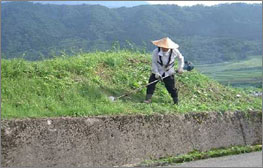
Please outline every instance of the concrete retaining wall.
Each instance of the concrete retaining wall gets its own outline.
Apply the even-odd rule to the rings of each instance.
[[[204,151],[214,148],[223,147],[234,145],[261,144],[262,134],[262,117],[261,112],[250,112],[247,114],[240,112],[225,112],[224,114],[216,113],[191,113],[183,115],[158,115],[146,116],[142,115],[130,116],[106,116],[83,118],[58,118],[11,120],[2,120],[1,133],[2,157],[2,166],[32,166],[36,167],[65,166],[79,166],[83,167],[98,166],[117,166],[138,163],[146,159],[155,158],[186,153],[196,149]]]

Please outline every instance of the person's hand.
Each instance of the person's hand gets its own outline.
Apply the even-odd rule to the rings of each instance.
[[[176,72],[179,74],[182,74],[183,72],[183,70],[182,69],[178,69]]]
[[[155,78],[161,81],[162,81],[162,78],[160,74],[158,73],[156,73],[155,76]]]

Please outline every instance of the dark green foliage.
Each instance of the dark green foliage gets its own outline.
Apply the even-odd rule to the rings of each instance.
[[[168,36],[180,45],[180,50],[185,57],[195,63],[205,62],[210,63],[242,59],[252,55],[261,55],[262,20],[261,15],[262,9],[261,5],[234,4],[209,7],[200,6],[186,7],[179,7],[175,5],[145,5],[128,8],[119,8],[111,9],[97,5],[51,5],[35,4],[28,2],[12,2],[2,4],[2,16],[1,20],[2,28],[2,48],[3,58],[9,58],[22,57],[28,60],[39,60],[44,58],[48,58],[61,54],[61,52],[73,55],[75,52],[86,51],[106,50],[110,49],[117,40],[120,48],[139,48],[149,52],[155,47],[149,41]]]

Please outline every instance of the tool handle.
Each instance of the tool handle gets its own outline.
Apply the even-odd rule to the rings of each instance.
[[[159,81],[160,80],[156,80],[148,84],[134,90],[130,92],[120,96],[115,99],[117,99],[127,96],[130,94],[135,93],[143,88],[148,86]],[[168,77],[170,76],[165,76],[167,77],[161,78],[164,79]]]

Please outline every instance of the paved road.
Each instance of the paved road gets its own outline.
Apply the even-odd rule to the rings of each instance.
[[[236,155],[221,157],[208,159],[195,161],[183,163],[181,164],[171,165],[169,166],[178,167],[262,167],[262,152],[253,152],[251,153]]]

